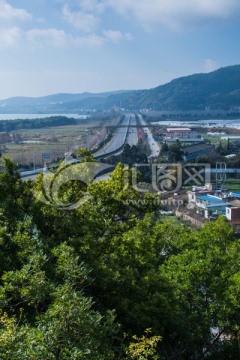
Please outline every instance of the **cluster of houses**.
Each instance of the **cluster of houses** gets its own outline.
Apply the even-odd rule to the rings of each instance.
[[[176,215],[184,219],[189,221],[196,226],[200,227],[207,221],[211,221],[216,219],[220,215],[226,217],[229,222],[234,225],[240,230],[240,192],[233,192],[225,190],[217,190],[217,188],[214,188],[213,184],[207,184],[204,186],[193,186],[192,190],[187,192],[188,202],[186,206],[185,210],[177,210]]]
[[[209,221],[213,221],[220,215],[226,217],[226,219],[240,231],[240,192],[233,192],[221,189],[217,185],[211,184],[206,184],[203,186],[193,186],[191,191],[188,191],[181,194],[175,194],[174,199],[177,204],[181,204],[175,212],[177,216],[192,223],[195,227],[202,227],[205,222]],[[182,143],[192,143],[192,145],[182,146],[180,147],[182,154],[182,162],[184,163],[193,161],[197,158],[204,155],[209,155],[215,152],[215,147],[210,144],[204,143],[202,139],[195,130],[188,128],[180,127],[182,128],[167,128],[166,131],[164,141],[166,143],[172,143],[177,140]],[[187,194],[187,204],[183,205],[183,198],[186,198]]]

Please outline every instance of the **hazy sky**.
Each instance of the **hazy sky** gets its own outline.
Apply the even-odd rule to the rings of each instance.
[[[15,96],[39,96],[62,92],[76,93],[85,91],[98,92],[124,89],[138,89],[151,88],[167,82],[173,78],[198,72],[208,72],[223,66],[240,64],[240,0],[234,0],[68,0],[0,0],[0,99]]]

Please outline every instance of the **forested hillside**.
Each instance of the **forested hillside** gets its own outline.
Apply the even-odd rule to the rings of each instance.
[[[142,91],[133,96],[128,98],[124,104],[125,108],[150,108],[154,110],[180,111],[199,110],[221,110],[240,109],[240,64],[219,69],[210,73],[196,74],[175,79],[164,85],[148,90]]]
[[[88,185],[74,180],[78,167],[71,167],[71,182],[64,178],[64,168],[45,179],[41,173],[35,181],[22,181],[14,165],[9,160],[5,160],[5,169],[0,176],[0,359],[6,360],[53,359],[88,359],[107,360],[136,359],[197,360],[203,359],[214,360],[239,359],[239,335],[240,321],[239,302],[240,280],[240,244],[232,229],[223,218],[208,224],[201,230],[196,230],[180,225],[173,226],[159,218],[154,195],[146,194],[144,201],[130,185],[126,186],[126,172],[119,164],[110,179],[92,182]],[[92,156],[86,153],[81,166],[82,174],[89,175],[89,162],[94,165]],[[58,197],[54,190],[59,189]]]
[[[222,68],[209,73],[195,74],[183,77],[177,78],[168,83],[152,89],[127,91],[119,91],[95,94],[88,93],[76,94],[57,94],[49,96],[35,98],[19,97],[4,100],[0,100],[1,113],[34,113],[38,112],[49,113],[76,113],[84,111],[107,110],[111,109],[115,106],[129,110],[134,110],[147,109],[169,111],[202,111],[206,109],[209,111],[217,110],[239,112],[240,108],[240,65],[235,65]]]

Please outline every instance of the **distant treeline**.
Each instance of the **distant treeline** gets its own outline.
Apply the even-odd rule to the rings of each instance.
[[[64,116],[52,116],[51,117],[41,118],[31,119],[27,119],[5,120],[0,120],[0,132],[5,132],[16,131],[24,129],[32,129],[41,128],[52,127],[70,125],[74,125],[80,122],[79,121],[79,120],[73,118],[69,118]]]

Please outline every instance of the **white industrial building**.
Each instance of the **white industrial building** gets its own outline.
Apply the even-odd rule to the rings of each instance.
[[[165,141],[168,142],[174,142],[177,140],[179,140],[181,142],[201,142],[204,140],[200,137],[198,137],[198,135],[197,131],[191,129],[186,127],[181,127],[183,128],[167,128],[166,131]]]

